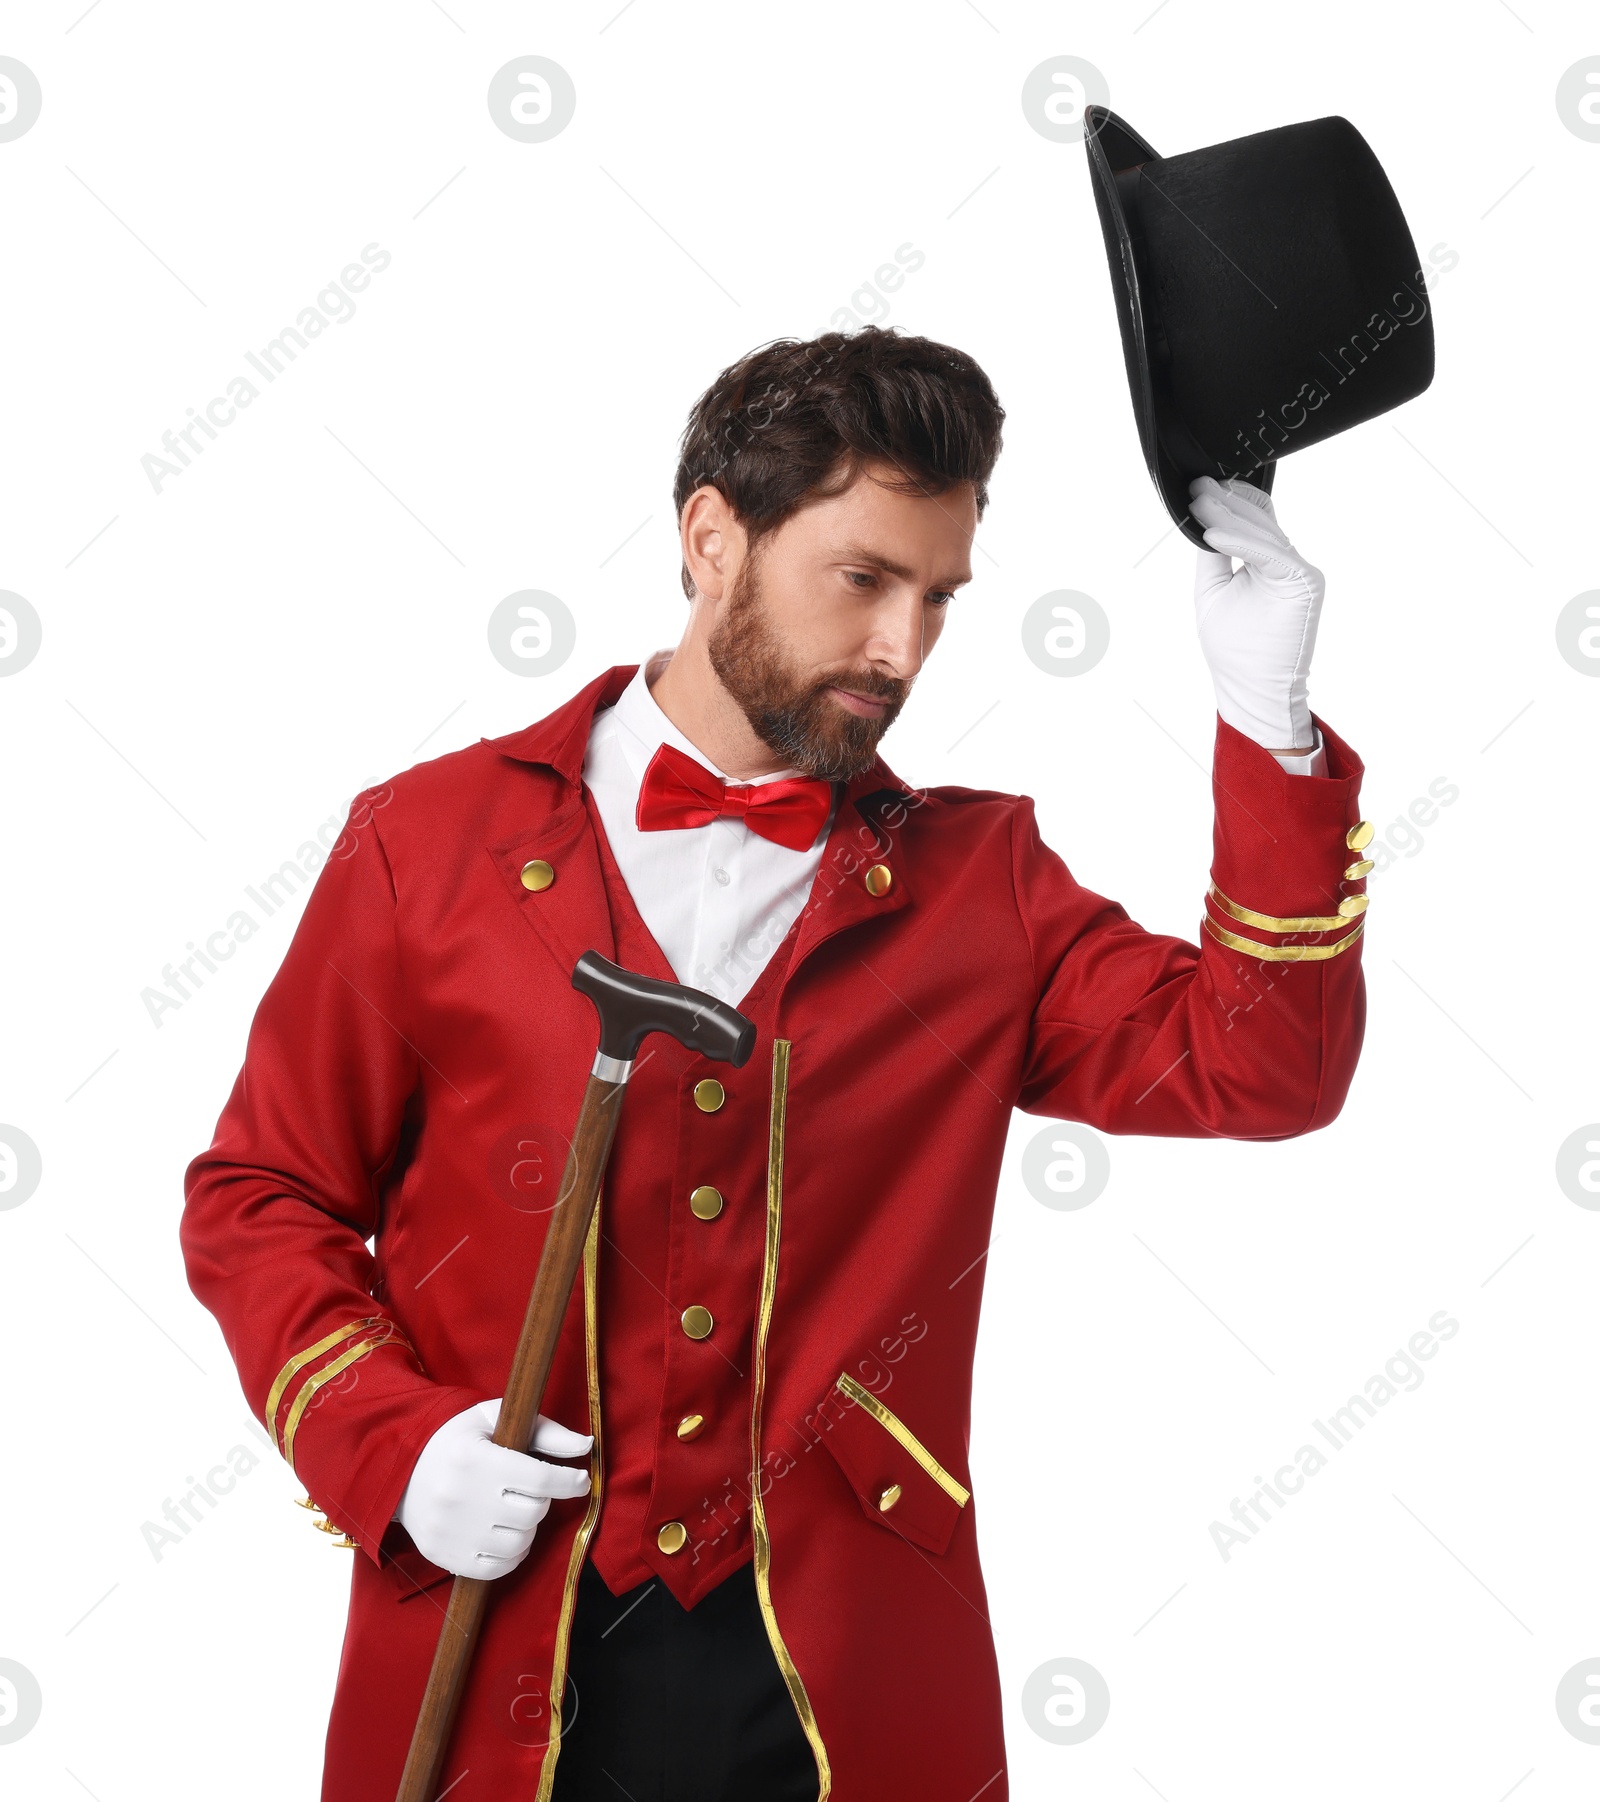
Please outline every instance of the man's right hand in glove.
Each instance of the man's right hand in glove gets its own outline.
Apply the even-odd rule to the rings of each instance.
[[[432,1435],[419,1457],[395,1515],[427,1560],[457,1575],[489,1580],[506,1574],[528,1555],[537,1528],[553,1500],[587,1494],[591,1480],[588,1471],[552,1464],[492,1443],[501,1402],[491,1399],[453,1417]],[[586,1455],[593,1443],[592,1435],[576,1433],[540,1414],[529,1448],[555,1458]]]

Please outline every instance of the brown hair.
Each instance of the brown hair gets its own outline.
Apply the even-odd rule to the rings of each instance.
[[[673,492],[678,517],[695,489],[708,483],[723,495],[754,546],[811,498],[842,491],[866,461],[882,461],[900,467],[907,479],[887,484],[903,491],[941,494],[961,482],[973,482],[980,519],[988,501],[987,484],[1000,450],[1004,412],[988,378],[973,358],[951,346],[869,325],[853,333],[830,332],[810,341],[783,338],[762,346],[723,371],[695,404],[683,434]],[[687,596],[696,592],[686,566],[681,578]]]

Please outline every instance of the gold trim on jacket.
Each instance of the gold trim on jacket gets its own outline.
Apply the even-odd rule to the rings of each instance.
[[[376,1317],[352,1320],[288,1359],[269,1390],[264,1410],[264,1420],[276,1446],[278,1440],[275,1423],[278,1409],[287,1386],[298,1371],[357,1331],[382,1325],[382,1321]]]
[[[805,1686],[783,1640],[771,1599],[769,1575],[771,1552],[762,1499],[761,1464],[761,1409],[765,1378],[765,1345],[773,1307],[780,1235],[788,1071],[792,1041],[773,1040],[772,1087],[769,1139],[766,1234],[752,1379],[751,1448],[751,1527],[758,1601],[772,1648],[816,1761],[819,1778],[818,1802],[825,1802],[831,1791],[831,1767]]]
[[[292,1472],[294,1468],[294,1444],[298,1426],[313,1398],[325,1384],[339,1376],[351,1365],[368,1355],[376,1345],[385,1342],[380,1339],[366,1339],[357,1343],[304,1382],[299,1390],[285,1420],[282,1436],[282,1455]]]
[[[534,1802],[550,1802],[561,1738],[561,1710],[565,1687],[570,1636],[577,1584],[591,1535],[599,1515],[603,1473],[597,1333],[597,1262],[602,1195],[597,1201],[585,1245],[583,1266],[586,1370],[591,1429],[594,1439],[590,1460],[591,1488],[589,1506],[576,1533],[569,1556],[558,1619],[552,1660],[549,1737]]]
[[[1227,914],[1245,924],[1277,933],[1316,932],[1343,929],[1350,924],[1351,912],[1320,916],[1274,916],[1241,906],[1222,893],[1213,882],[1208,885],[1208,896]],[[1363,911],[1352,903],[1353,912]]]
[[[369,1352],[382,1344],[397,1343],[414,1352],[410,1339],[394,1321],[383,1316],[362,1318],[347,1323],[290,1357],[272,1383],[264,1409],[264,1421],[276,1447],[293,1470],[292,1448],[297,1428],[315,1392]],[[295,1378],[314,1361],[359,1332],[368,1336],[303,1382],[296,1392],[280,1437],[277,1426],[277,1414]]]
[[[1202,928],[1222,944],[1233,950],[1243,952],[1266,962],[1324,961],[1339,956],[1361,938],[1366,923],[1363,918],[1353,931],[1337,941],[1315,944],[1270,945],[1238,935],[1218,926],[1208,913],[1202,920]]]
[[[895,1414],[852,1376],[842,1372],[836,1380],[836,1387],[880,1423],[902,1446],[931,1478],[960,1506],[965,1506],[970,1498],[970,1492],[942,1466]]]

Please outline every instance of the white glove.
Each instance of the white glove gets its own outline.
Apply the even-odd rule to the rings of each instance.
[[[1306,751],[1318,742],[1309,707],[1307,683],[1325,586],[1323,575],[1293,548],[1278,525],[1268,494],[1236,478],[1223,483],[1204,476],[1190,484],[1191,512],[1203,528],[1208,550],[1199,551],[1194,595],[1201,648],[1212,673],[1219,714],[1228,724],[1273,752]]]
[[[426,1559],[457,1575],[489,1580],[506,1574],[526,1557],[552,1498],[574,1498],[590,1490],[588,1471],[550,1464],[491,1442],[502,1402],[490,1399],[451,1418],[432,1435],[418,1459],[395,1515]],[[559,1458],[588,1453],[594,1436],[575,1432],[539,1415],[530,1448]]]

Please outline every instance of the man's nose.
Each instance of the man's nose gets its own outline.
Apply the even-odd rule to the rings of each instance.
[[[869,659],[884,672],[909,681],[918,674],[925,655],[926,617],[921,595],[919,591],[903,599],[898,597],[883,609],[874,621],[874,630],[867,647]]]

